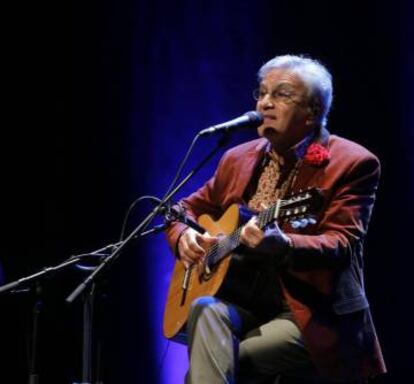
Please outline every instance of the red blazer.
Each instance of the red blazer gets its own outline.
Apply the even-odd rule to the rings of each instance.
[[[362,146],[329,133],[324,129],[317,140],[329,150],[331,160],[322,166],[302,164],[292,190],[298,191],[309,186],[322,188],[326,203],[316,224],[295,231],[288,223],[282,227],[292,240],[293,249],[289,256],[289,266],[280,276],[283,291],[294,318],[303,334],[305,342],[317,367],[323,375],[333,379],[351,380],[373,376],[386,370],[365,294],[363,278],[363,242],[366,235],[380,174],[380,165],[378,159]],[[224,154],[213,177],[202,187],[183,201],[189,215],[195,219],[205,212],[218,219],[232,203],[245,204],[242,197],[255,169],[263,158],[267,139],[257,139],[235,147]],[[180,234],[187,226],[176,222],[167,231],[168,242],[174,251]]]

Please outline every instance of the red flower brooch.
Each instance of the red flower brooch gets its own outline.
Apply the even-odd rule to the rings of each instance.
[[[306,154],[305,152],[304,160],[305,164],[307,164],[315,166],[319,166],[323,165],[329,161],[330,157],[329,151],[323,146],[317,143],[312,143],[307,149]]]

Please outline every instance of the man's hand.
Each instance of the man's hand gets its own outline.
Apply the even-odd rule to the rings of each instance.
[[[253,217],[242,229],[240,237],[240,242],[260,253],[279,254],[286,253],[291,244],[291,240],[283,232],[276,223],[272,226],[263,231],[257,226],[257,217]]]
[[[214,237],[207,233],[201,234],[191,228],[187,228],[181,236],[178,243],[178,250],[180,259],[187,270],[192,264],[202,260],[205,256],[210,246],[217,242],[218,238]]]

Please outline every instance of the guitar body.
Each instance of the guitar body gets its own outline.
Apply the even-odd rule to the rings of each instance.
[[[194,264],[186,271],[181,261],[176,261],[171,281],[165,309],[163,327],[165,336],[170,339],[176,337],[186,322],[189,314],[191,305],[194,300],[203,296],[216,296],[250,310],[254,307],[254,312],[265,316],[272,315],[267,312],[267,308],[271,308],[276,299],[273,295],[272,290],[274,286],[275,273],[272,269],[274,265],[269,257],[263,258],[240,244],[240,234],[243,226],[252,213],[233,203],[217,222],[208,215],[199,216],[198,222],[210,235],[219,236],[218,242],[210,247],[203,263]],[[290,220],[292,227],[295,223],[302,228],[307,225],[317,223],[309,214],[321,207],[322,201],[322,196],[320,191],[314,188],[294,195],[290,195],[288,199],[280,199],[271,207],[256,214],[258,227],[263,230],[266,226],[275,221]],[[265,289],[269,282],[271,289]]]
[[[186,271],[182,262],[176,261],[171,281],[165,309],[163,326],[165,337],[172,338],[177,334],[184,325],[187,320],[189,314],[191,303],[197,298],[208,295],[213,296],[218,292],[228,271],[231,257],[224,258],[206,275],[205,270],[201,264],[192,266],[189,275],[188,286],[185,291],[182,286],[185,279]],[[239,222],[239,208],[237,204],[232,204],[219,220],[215,221],[208,215],[203,215],[199,217],[198,222],[211,236],[223,235],[227,235],[234,231],[238,226]]]

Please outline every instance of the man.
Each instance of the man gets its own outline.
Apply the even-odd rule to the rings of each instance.
[[[317,61],[298,56],[276,56],[259,70],[259,89],[253,93],[257,102],[256,109],[263,114],[264,120],[258,131],[260,138],[233,148],[224,155],[213,178],[182,202],[189,216],[195,218],[206,213],[218,219],[232,203],[242,203],[258,213],[288,194],[309,187],[317,187],[324,191],[325,204],[315,223],[294,228],[290,223],[275,224],[261,231],[254,216],[242,229],[240,239],[250,264],[257,271],[251,290],[252,296],[246,306],[237,301],[237,293],[232,300],[202,296],[193,303],[187,326],[190,366],[186,383],[260,383],[278,375],[293,376],[340,382],[356,382],[386,371],[364,290],[363,273],[363,244],[375,198],[380,172],[379,161],[372,153],[355,143],[328,133],[325,127],[332,100],[332,82],[330,73]],[[202,235],[177,222],[167,230],[168,241],[186,267],[202,261],[208,248],[218,240],[207,233]]]

